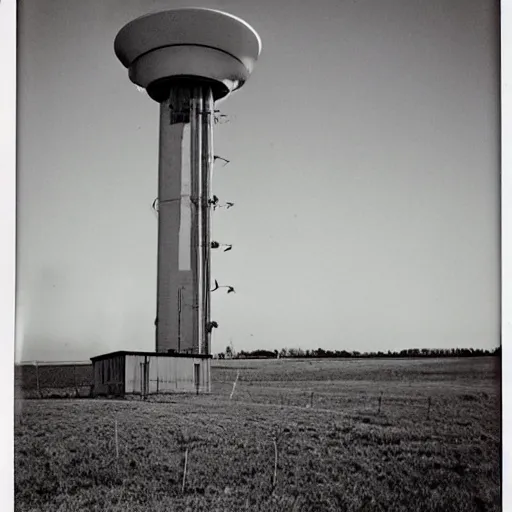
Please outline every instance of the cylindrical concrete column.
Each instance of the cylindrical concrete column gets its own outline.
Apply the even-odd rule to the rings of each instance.
[[[158,352],[175,351],[189,353],[207,353],[209,346],[207,324],[210,319],[210,208],[209,204],[212,161],[213,100],[212,91],[208,86],[199,85],[195,86],[175,86],[171,88],[169,98],[161,103],[160,112],[159,197],[157,310],[156,345]]]

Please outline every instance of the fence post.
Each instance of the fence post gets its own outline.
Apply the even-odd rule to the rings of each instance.
[[[232,400],[234,392],[235,392],[236,385],[239,377],[239,371],[238,369],[236,376],[230,396],[230,400]]]
[[[36,361],[35,361],[36,377],[36,385],[38,394],[41,399],[42,397],[40,388],[39,375],[38,366],[38,362]]]
[[[73,365],[73,371],[74,385],[76,397],[79,397],[79,395],[77,383],[76,369],[76,365],[77,364]]]

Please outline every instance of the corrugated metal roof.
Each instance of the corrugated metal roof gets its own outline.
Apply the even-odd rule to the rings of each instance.
[[[113,352],[97,356],[91,358],[92,363],[93,362],[114,357],[122,356],[137,355],[143,356],[162,357],[169,357],[192,358],[207,359],[212,358],[212,354],[195,354],[173,353],[155,352],[133,351],[116,351]]]

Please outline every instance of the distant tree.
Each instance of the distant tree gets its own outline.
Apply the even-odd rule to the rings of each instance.
[[[248,354],[244,354],[247,356],[245,357],[265,358],[273,358],[275,355],[273,351],[264,350],[260,349],[261,350],[256,350]]]
[[[332,351],[319,348],[315,350],[307,349],[306,350],[291,348],[290,349],[284,348],[279,351],[275,350],[267,355],[263,356],[263,351],[259,350],[245,355],[249,357],[253,357],[306,358],[396,358],[415,358],[430,357],[434,358],[447,357],[470,357],[497,356],[501,355],[501,347],[491,350],[467,348],[445,349],[431,349],[427,348],[417,349],[403,349],[399,351],[389,351],[385,352],[381,351],[366,352],[339,350]],[[228,350],[225,357],[230,357]]]
[[[233,353],[231,347],[229,346],[227,346],[225,351],[225,355],[227,358],[231,358],[233,357]]]
[[[289,348],[291,349],[288,349],[288,357],[292,358],[296,358],[298,356],[298,352],[297,349],[293,348]]]

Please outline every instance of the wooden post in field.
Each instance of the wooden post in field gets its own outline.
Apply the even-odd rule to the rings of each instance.
[[[76,397],[80,396],[79,395],[77,383],[76,369],[76,365],[73,365],[73,371],[74,385]]]
[[[381,410],[382,397],[383,393],[381,390],[380,395],[378,401],[378,414],[380,414]]]
[[[427,417],[427,422],[430,418],[431,401],[431,399],[430,395],[428,398],[428,402]]]
[[[276,438],[273,439],[275,452],[274,467],[274,471],[272,483],[272,490],[274,491],[276,487],[277,481],[277,475],[278,455],[278,451],[277,442]]]
[[[232,399],[235,391],[236,386],[239,376],[239,370],[238,370],[236,375],[235,382],[234,380],[232,391],[230,395],[230,400]]]
[[[42,397],[40,387],[39,374],[38,367],[38,363],[39,362],[35,361],[36,379],[36,386],[38,394],[42,399]]]
[[[188,446],[185,451],[184,469],[183,473],[182,488],[182,492],[183,494],[185,490],[186,478],[187,473],[188,453]]]
[[[115,444],[116,456],[116,460],[120,459],[119,458],[119,452],[118,433],[118,426],[117,417],[115,420]]]
[[[315,393],[311,392],[310,399],[310,408],[313,408],[313,400],[314,394]]]

